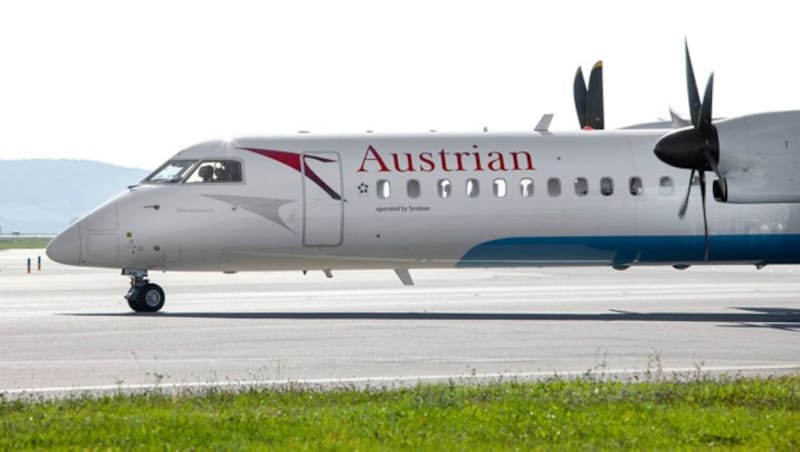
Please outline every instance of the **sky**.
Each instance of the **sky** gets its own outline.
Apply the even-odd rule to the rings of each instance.
[[[454,131],[531,131],[543,113],[555,113],[552,130],[569,130],[578,128],[572,97],[572,79],[579,64],[587,72],[598,58],[604,61],[606,127],[613,128],[667,117],[670,106],[683,115],[688,114],[683,49],[684,37],[688,39],[701,94],[710,72],[715,71],[714,117],[728,117],[765,111],[799,109],[800,27],[791,1],[736,2],[674,0],[659,2],[625,1],[401,1],[148,1],[27,1],[0,2],[0,159],[53,158],[86,159],[151,170],[183,148],[209,139],[251,135],[291,134],[301,130],[323,133]]]

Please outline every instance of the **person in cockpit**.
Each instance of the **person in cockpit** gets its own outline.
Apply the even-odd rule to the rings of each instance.
[[[198,175],[201,177],[203,182],[213,182],[213,178],[214,172],[213,168],[209,165],[205,165],[199,169]]]
[[[230,177],[229,172],[225,166],[221,165],[214,169],[214,173],[216,181],[221,182],[228,182],[230,181]]]

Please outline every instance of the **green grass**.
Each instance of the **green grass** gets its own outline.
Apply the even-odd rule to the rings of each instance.
[[[10,237],[8,238],[0,238],[0,250],[9,249],[44,249],[51,239],[46,237]]]
[[[0,401],[0,449],[226,449],[418,450],[491,449],[679,449],[719,446],[726,448],[800,450],[800,376],[715,381],[626,383],[580,379],[529,383],[510,382],[476,386],[442,385],[420,385],[415,388],[387,390],[251,390],[238,393],[212,392],[200,395],[149,394],[132,396],[86,397],[55,401]]]

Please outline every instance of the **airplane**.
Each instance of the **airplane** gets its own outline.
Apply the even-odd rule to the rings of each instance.
[[[700,99],[687,44],[685,62],[691,125],[672,130],[675,121],[647,128],[603,129],[602,101],[583,113],[590,130],[548,131],[551,115],[545,115],[534,130],[515,133],[479,132],[319,136],[307,133],[282,137],[248,137],[204,142],[180,151],[140,182],[71,224],[47,246],[49,258],[66,265],[119,268],[132,284],[125,297],[134,312],[159,312],[166,299],[162,288],[149,280],[149,271],[221,271],[322,270],[330,278],[334,269],[394,269],[403,284],[414,284],[408,269],[483,267],[601,266],[622,270],[637,265],[670,265],[680,270],[696,264],[799,264],[800,255],[800,111],[769,112],[722,119],[712,118],[713,72]],[[580,96],[576,76],[576,108],[588,105]],[[589,81],[589,91],[603,85]],[[714,199],[708,203],[707,190],[712,189]]]

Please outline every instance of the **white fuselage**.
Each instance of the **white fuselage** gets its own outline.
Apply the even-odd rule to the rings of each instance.
[[[127,190],[75,223],[50,246],[54,259],[78,265],[150,270],[244,271],[251,270],[397,268],[480,266],[603,265],[621,267],[639,264],[695,264],[704,261],[704,237],[699,187],[693,188],[686,218],[678,219],[678,211],[689,184],[689,172],[668,166],[653,156],[653,146],[664,130],[559,133],[378,135],[270,138],[250,138],[202,143],[180,152],[171,159],[192,162],[196,169],[206,161],[240,162],[242,181],[176,182],[144,182]],[[725,204],[709,199],[710,263],[800,263],[800,207],[796,204]]]

